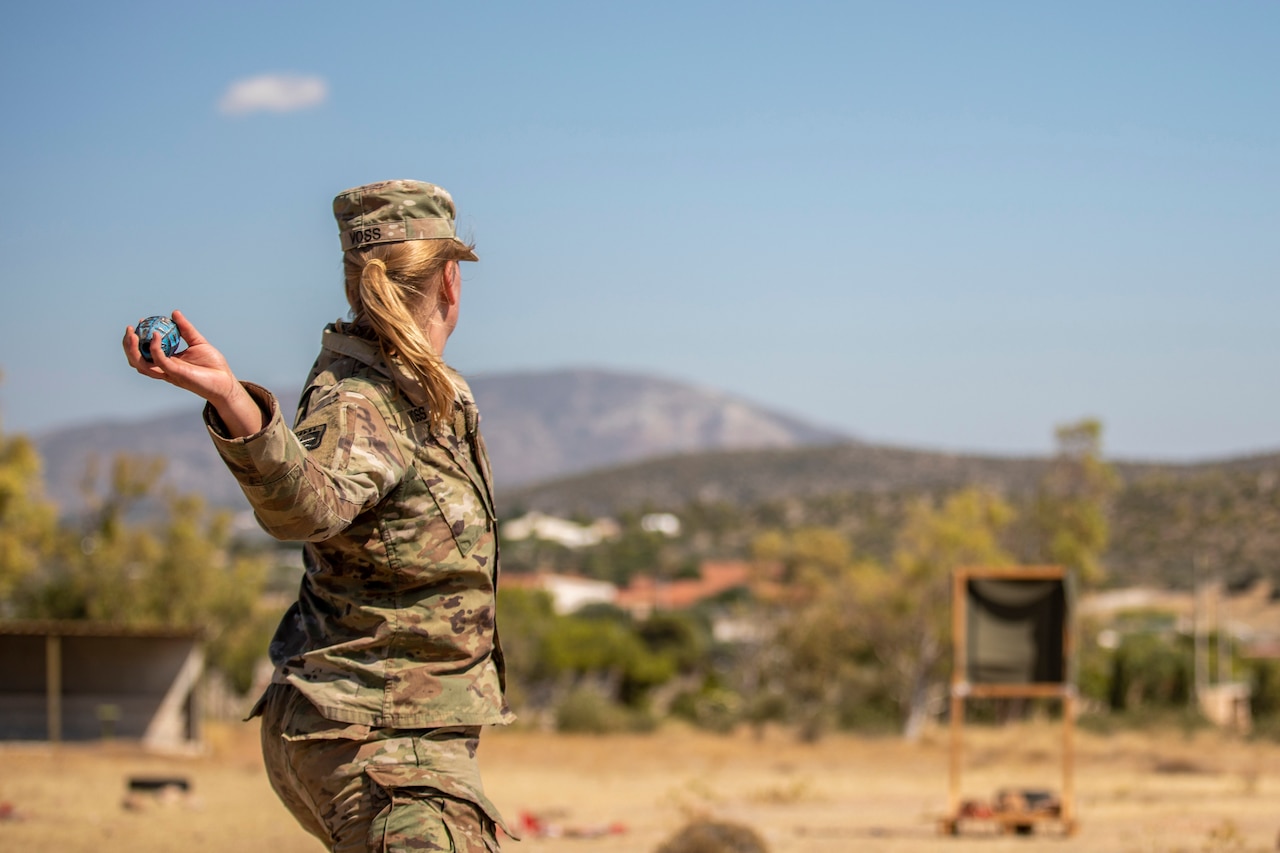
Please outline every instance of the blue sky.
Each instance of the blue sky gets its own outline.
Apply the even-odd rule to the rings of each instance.
[[[239,376],[290,391],[315,355],[321,326],[345,313],[331,197],[344,188],[384,178],[422,178],[449,188],[482,260],[465,268],[463,318],[445,357],[466,374],[593,366],[654,374],[727,392],[874,441],[944,450],[1047,453],[1055,425],[1090,416],[1103,420],[1107,452],[1122,458],[1204,459],[1280,448],[1280,5],[1273,2],[550,3],[311,3],[41,3],[12,8],[0,33],[0,165],[6,202],[0,214],[0,273],[7,308],[0,316],[0,418],[6,431],[34,432],[99,417],[129,418],[192,406],[190,397],[132,374],[118,349],[123,327],[144,315],[181,308],[226,354]]]

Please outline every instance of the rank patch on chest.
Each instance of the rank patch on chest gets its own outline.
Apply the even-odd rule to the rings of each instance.
[[[313,451],[319,447],[325,432],[327,428],[327,424],[320,424],[297,432],[296,435],[302,446],[309,451]]]

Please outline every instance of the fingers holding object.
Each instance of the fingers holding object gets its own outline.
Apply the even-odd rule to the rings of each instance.
[[[149,365],[141,354],[139,337],[134,326],[127,326],[122,343],[128,363],[140,372],[148,372],[144,369]]]
[[[171,315],[183,340],[187,343],[188,347],[200,344],[207,344],[208,342],[191,323],[186,317],[184,313],[175,309]]]
[[[135,327],[127,327],[122,343],[128,363],[139,373],[152,378],[167,380],[169,376],[169,360],[165,357],[160,332],[155,331],[147,345],[153,358],[149,359],[143,355],[142,348],[143,344],[138,335]],[[164,361],[158,361],[154,358],[158,353]]]

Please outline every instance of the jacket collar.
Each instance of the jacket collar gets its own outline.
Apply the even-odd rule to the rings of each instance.
[[[427,406],[429,402],[416,378],[398,358],[385,358],[377,342],[366,329],[349,325],[330,324],[323,331],[322,348],[336,355],[353,358],[391,379],[399,390],[416,406]],[[479,432],[479,414],[469,384],[454,369],[446,365],[446,370],[454,388],[455,411],[450,436],[440,436],[437,441],[454,459],[463,471],[469,470],[463,457],[463,445],[469,443],[473,462],[482,482],[477,483],[491,516],[495,513],[492,488],[492,476]]]
[[[367,365],[391,379],[402,393],[416,406],[427,406],[428,400],[414,374],[397,357],[385,358],[377,340],[360,333],[368,330],[348,325],[329,324],[322,334],[322,347],[336,354],[353,358]],[[464,404],[470,397],[469,389],[458,374],[451,367],[447,371],[455,390],[455,403]]]

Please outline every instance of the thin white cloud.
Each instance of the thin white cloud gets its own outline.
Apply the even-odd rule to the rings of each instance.
[[[313,76],[282,74],[267,74],[239,80],[232,84],[220,99],[219,108],[222,113],[230,115],[244,115],[256,112],[288,112],[300,110],[320,104],[327,98],[328,90],[326,82],[321,78]]]

